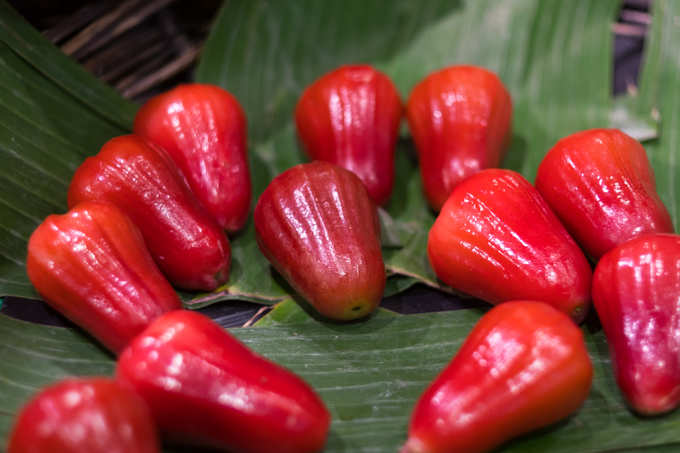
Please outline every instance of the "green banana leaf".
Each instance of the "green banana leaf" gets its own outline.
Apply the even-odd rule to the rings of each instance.
[[[680,213],[680,83],[680,55],[676,52],[680,41],[680,25],[677,19],[680,12],[680,4],[672,0],[654,1],[652,28],[645,54],[645,61],[641,78],[638,108],[640,114],[660,117],[662,124],[658,138],[645,144],[647,152],[655,172],[658,193],[668,208],[677,231]]]
[[[624,128],[642,140],[660,136],[647,147],[656,172],[659,190],[677,225],[678,207],[676,178],[678,146],[674,120],[680,113],[680,60],[676,53],[680,32],[674,18],[680,15],[680,5],[670,0],[657,0],[639,97],[615,101],[611,96],[612,23],[619,7],[618,1],[488,0],[414,2],[409,0],[324,2],[313,1],[270,2],[258,1],[228,1],[219,14],[197,72],[197,80],[224,85],[242,101],[248,115],[255,194],[260,193],[272,176],[305,159],[296,142],[290,113],[302,88],[322,73],[344,62],[371,62],[392,76],[405,99],[411,86],[430,71],[450,63],[477,63],[497,71],[512,93],[515,105],[513,144],[503,165],[518,170],[531,179],[544,153],[558,138],[579,129],[612,125]],[[410,408],[426,384],[450,358],[482,312],[477,309],[403,317],[383,310],[367,321],[343,325],[318,322],[288,300],[289,288],[276,277],[257,250],[251,225],[233,241],[234,271],[228,286],[211,295],[184,294],[186,300],[198,307],[221,299],[244,299],[268,303],[286,299],[255,328],[231,330],[255,350],[299,373],[318,389],[335,417],[327,451],[395,451],[403,441]],[[0,246],[0,295],[36,296],[25,275],[24,259],[28,235],[47,214],[65,211],[65,193],[72,172],[87,155],[94,154],[109,137],[128,132],[135,108],[51,46],[4,2],[0,1]],[[568,421],[510,443],[501,451],[654,451],[676,451],[680,443],[680,415],[649,419],[636,418],[626,409],[614,383],[603,333],[585,330],[586,338],[597,371],[593,390],[583,409]],[[5,441],[13,415],[35,389],[65,376],[111,374],[114,359],[78,330],[36,325],[0,316],[0,448]],[[424,246],[433,215],[423,201],[413,145],[405,138],[398,147],[396,192],[381,214],[384,231],[389,294],[399,292],[418,281],[440,287],[427,263]]]

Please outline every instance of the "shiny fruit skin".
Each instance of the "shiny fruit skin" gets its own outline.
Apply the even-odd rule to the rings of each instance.
[[[123,212],[113,205],[95,202],[82,202],[63,215],[51,215],[34,231],[29,240],[27,262],[27,273],[34,287],[49,304],[68,318],[86,330],[114,352],[118,352],[153,320],[165,312],[181,308],[181,303],[177,295],[155,264],[146,247],[139,230]]]
[[[452,360],[430,385],[418,401],[413,412],[409,428],[409,438],[401,453],[485,453],[515,437],[552,424],[577,411],[588,396],[592,381],[593,371],[581,330],[565,315],[544,303],[529,301],[512,301],[497,306],[482,317]]]
[[[220,226],[230,232],[234,232],[242,228],[248,217],[251,199],[251,185],[247,154],[247,123],[245,115],[238,101],[227,91],[217,86],[205,84],[184,84],[153,98],[140,108],[134,120],[134,132],[164,149],[184,176],[193,192],[204,207]]]
[[[160,453],[160,443],[149,410],[143,400],[130,389],[111,379],[100,377],[94,378],[65,379],[42,390],[26,404],[18,415],[9,440],[8,453]]]
[[[535,186],[574,238],[590,256],[597,259],[616,246],[645,233],[673,233],[673,226],[669,213],[656,192],[654,175],[642,144],[617,129],[594,129],[576,133],[562,139],[547,153],[538,169]]]
[[[170,437],[193,443],[221,448],[236,453],[308,453],[320,451],[324,446],[331,418],[323,403],[308,384],[291,372],[255,354],[209,318],[196,312],[176,311],[165,315],[153,323],[129,345],[119,358],[116,373],[117,378],[133,387],[148,404],[159,427]]]
[[[186,289],[211,291],[227,280],[229,273],[231,250],[226,234],[199,205],[173,164],[161,149],[154,147],[135,135],[128,135],[114,138],[107,142],[96,156],[86,159],[73,175],[68,194],[68,205],[72,206],[83,201],[102,201],[114,204],[124,211],[140,229],[147,246],[159,267],[172,284]]]
[[[277,271],[290,283],[292,287],[322,315],[337,320],[349,320],[366,316],[376,308],[382,297],[386,279],[380,241],[380,232],[376,208],[358,177],[341,167],[321,161],[295,166],[274,178],[260,198],[254,212],[256,236],[260,249]]]
[[[571,316],[578,323],[586,316],[590,300],[591,268],[586,258],[534,187],[519,174],[511,170],[487,169],[472,176],[456,187],[444,206],[430,231],[428,241],[428,257],[438,278],[451,287],[493,304],[520,299],[543,301]]]
[[[468,177],[483,169],[499,166],[512,136],[512,101],[509,93],[497,75],[481,67],[460,65],[448,67],[432,73],[414,87],[408,100],[406,114],[410,131],[418,152],[424,191],[428,201],[435,211],[439,211],[456,185]]]
[[[601,258],[595,270],[593,281],[593,302],[607,338],[617,382],[627,402],[636,412],[646,415],[654,415],[672,410],[680,404],[680,236],[669,234],[651,234],[636,238],[613,249]]]
[[[365,185],[372,200],[379,205],[386,203],[392,191],[394,180],[394,155],[402,113],[401,99],[393,83],[387,76],[368,65],[345,65],[327,73],[305,89],[296,107],[295,118],[299,138],[309,156],[315,160],[322,160],[338,165],[355,173]]]

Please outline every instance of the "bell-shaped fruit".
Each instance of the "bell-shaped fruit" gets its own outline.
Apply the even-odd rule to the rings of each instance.
[[[402,113],[401,99],[394,85],[387,76],[368,65],[346,65],[329,72],[307,87],[298,102],[295,113],[298,135],[311,159],[327,161],[354,172],[365,185],[370,196],[376,204],[384,204],[390,196],[394,180],[394,154]]]
[[[323,160],[295,166],[274,178],[259,199],[254,212],[254,219],[257,241],[261,251],[291,286],[321,314],[332,319],[345,320],[360,318],[372,312],[381,300],[385,284],[385,270],[381,251],[380,232],[376,208],[359,178],[346,170]]]
[[[626,400],[635,411],[647,415],[660,414],[680,406],[680,236],[669,234],[652,234],[636,238],[613,249],[601,258],[595,270],[593,281],[593,301],[607,338],[617,382]]]
[[[656,192],[654,175],[642,144],[617,129],[595,129],[576,133],[560,140],[546,155],[538,169],[535,186],[574,238],[590,256],[597,259],[609,250],[637,236],[647,233],[673,233],[673,226],[668,211]]]
[[[255,354],[210,319],[196,312],[177,311],[164,315],[153,323],[124,350],[119,359],[116,374],[119,379],[132,386],[148,404],[159,427],[169,437],[192,443],[211,446],[237,453],[310,453],[320,451],[324,446],[330,422],[329,413],[321,400],[307,383],[291,372]]]
[[[483,169],[498,167],[510,142],[512,123],[512,100],[501,80],[493,73],[481,67],[461,65],[445,68],[429,75],[412,89],[406,108],[406,114],[410,131],[418,152],[419,162],[425,195],[432,208],[438,212],[455,186],[466,178]]]
[[[476,453],[487,452],[515,437],[552,424],[565,418],[577,410],[587,398],[592,381],[593,369],[580,331],[567,316],[544,303],[527,301],[512,301],[495,307],[480,319],[452,360],[430,385],[418,401],[412,414],[407,442],[400,453]]]
[[[135,133],[158,145],[168,153],[186,179],[194,194],[219,225],[231,233],[243,227],[248,215],[251,198],[251,186],[247,155],[247,124],[244,112],[236,99],[228,92],[217,86],[202,84],[188,84],[179,86],[148,101],[138,112],[134,122]]]
[[[29,241],[26,267],[29,278],[36,289],[49,304],[68,318],[89,332],[114,352],[118,352],[153,320],[165,312],[181,308],[180,300],[168,282],[160,272],[149,253],[138,229],[122,211],[113,205],[93,202],[84,202],[76,206],[64,215],[51,215],[34,231]]]
[[[534,187],[519,174],[511,170],[489,169],[473,175],[456,187],[442,209],[429,233],[428,246],[429,259],[438,278],[451,287],[494,304],[512,300],[524,299],[546,302],[580,322],[586,315],[590,300],[591,268],[586,258]]]
[[[44,389],[30,400],[19,414],[9,438],[8,453],[160,453],[160,443],[148,408],[143,400],[130,389],[111,379],[105,378],[80,378],[63,380]]]
[[[70,207],[82,201],[102,201],[114,204],[126,213],[139,228],[152,255],[159,267],[173,284],[186,289],[212,290],[227,280],[230,266],[230,245],[224,232],[200,206],[174,165],[161,149],[154,147],[135,135],[116,137],[107,142],[96,156],[88,158],[76,171],[69,187],[68,202]]]

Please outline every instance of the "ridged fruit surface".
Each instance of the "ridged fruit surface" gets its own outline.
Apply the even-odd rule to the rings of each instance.
[[[176,311],[165,315],[149,326],[119,357],[116,374],[118,379],[132,386],[148,404],[158,425],[169,437],[192,443],[211,446],[237,453],[310,453],[320,451],[324,446],[331,418],[323,403],[309,385],[296,375],[252,352],[209,318],[196,312]]]
[[[494,308],[481,318],[452,360],[425,391],[418,401],[412,414],[407,442],[400,453],[476,453],[487,452],[515,437],[558,422],[578,410],[588,396],[592,381],[593,370],[581,332],[566,315],[543,303],[527,301],[512,301]]]
[[[140,108],[134,122],[134,132],[166,150],[185,178],[196,197],[222,228],[230,232],[236,231],[243,226],[248,216],[251,198],[251,185],[247,154],[247,123],[245,115],[236,98],[220,87],[204,84],[185,84],[154,97]]]
[[[181,308],[180,300],[168,282],[160,272],[149,253],[138,229],[122,211],[113,205],[93,202],[85,202],[77,205],[64,215],[51,215],[34,231],[29,240],[27,262],[27,273],[34,287],[49,304],[68,318],[86,330],[114,352],[118,352],[153,320],[165,312]]]
[[[547,154],[538,168],[535,186],[575,239],[589,255],[596,259],[616,246],[645,233],[674,233],[674,228],[669,213],[656,192],[654,175],[644,148],[634,139],[616,129],[594,129],[576,133],[560,140]]]
[[[680,406],[680,236],[669,234],[654,234],[642,236],[620,245],[603,256],[596,267],[593,284],[593,301],[607,338],[618,385],[630,406],[639,413],[647,415],[661,414]]]
[[[111,379],[105,378],[81,378],[63,380],[44,389],[36,395],[21,409],[9,438],[8,453],[160,453],[160,443],[149,410],[143,400],[130,389]]]
[[[296,107],[295,117],[298,134],[308,154],[312,159],[331,162],[355,173],[366,186],[369,194],[376,204],[384,204],[390,196],[394,181],[394,154],[402,113],[401,99],[394,85],[387,76],[368,65],[345,65],[327,73],[305,89]]]
[[[586,258],[535,188],[519,174],[511,170],[489,169],[473,175],[456,187],[444,206],[430,231],[428,241],[428,256],[438,278],[451,287],[494,304],[512,300],[534,300],[546,302],[580,322],[586,315],[590,302],[591,268]]]
[[[152,255],[161,270],[174,285],[187,289],[211,291],[228,279],[231,253],[227,235],[200,206],[174,165],[161,149],[154,148],[136,135],[127,135],[112,139],[104,145],[97,155],[89,158],[78,168],[73,177],[68,191],[68,205],[72,206],[83,201],[102,201],[114,204],[126,213],[139,228]]]
[[[512,136],[512,101],[509,93],[497,75],[481,67],[465,65],[458,65],[444,68],[429,75],[412,89],[406,108],[406,114],[410,131],[418,152],[419,162],[425,195],[434,210],[439,211],[451,192],[461,181],[483,169],[499,166]]]
[[[340,320],[349,320],[365,316],[373,311],[381,300],[386,278],[380,243],[380,232],[376,208],[358,177],[344,169],[324,161],[318,161],[293,167],[275,178],[264,191],[255,208],[254,217],[257,241],[260,249],[276,269],[302,297],[324,316]]]

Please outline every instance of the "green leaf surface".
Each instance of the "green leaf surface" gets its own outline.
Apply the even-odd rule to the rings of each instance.
[[[2,41],[30,65],[40,72],[43,76],[56,84],[82,103],[93,112],[95,112],[107,121],[123,129],[127,129],[131,127],[133,117],[137,109],[135,105],[124,99],[110,87],[97,79],[93,79],[91,75],[76,63],[57,49],[28,24],[3,0],[0,4],[0,41]]]
[[[0,2],[0,162],[0,295],[37,297],[26,276],[24,263],[28,238],[37,225],[49,214],[65,210],[68,183],[73,172],[84,157],[97,151],[108,138],[126,132],[119,124],[127,122],[128,104],[109,88],[96,81],[81,68],[48,44],[3,2]]]
[[[452,357],[482,312],[474,309],[406,316],[382,310],[364,322],[342,324],[321,322],[310,317],[294,302],[288,301],[278,305],[268,317],[254,328],[230,329],[232,333],[257,352],[293,370],[314,386],[331,411],[333,418],[326,452],[394,452],[404,442],[410,412],[416,400],[430,381]],[[594,365],[595,378],[589,398],[576,415],[550,428],[519,439],[498,450],[504,452],[569,452],[648,451],[653,452],[670,451],[670,444],[680,442],[680,412],[661,418],[641,419],[632,415],[625,407],[615,385],[605,339],[601,332],[591,333],[584,329],[587,346]],[[37,389],[65,376],[110,374],[114,366],[113,358],[77,331],[64,328],[37,326],[0,315],[0,337],[13,339],[0,345],[3,366],[0,371],[0,437],[6,439],[14,412]]]
[[[222,85],[234,93],[242,104],[247,114],[251,135],[257,143],[267,139],[291,123],[293,107],[304,87],[324,72],[342,63],[359,61],[368,62],[381,61],[397,53],[422,30],[438,22],[441,18],[465,9],[460,1],[437,0],[424,3],[401,0],[387,2],[371,0],[365,1],[320,2],[315,0],[299,0],[287,2],[257,1],[226,1],[218,16],[204,50],[196,75],[198,81]]]
[[[645,59],[641,77],[638,108],[641,114],[660,118],[661,124],[659,138],[645,146],[651,162],[654,167],[658,193],[668,208],[677,231],[680,213],[680,86],[680,55],[677,51],[680,39],[680,3],[672,0],[658,0],[653,3],[653,20],[649,37],[645,52]]]

